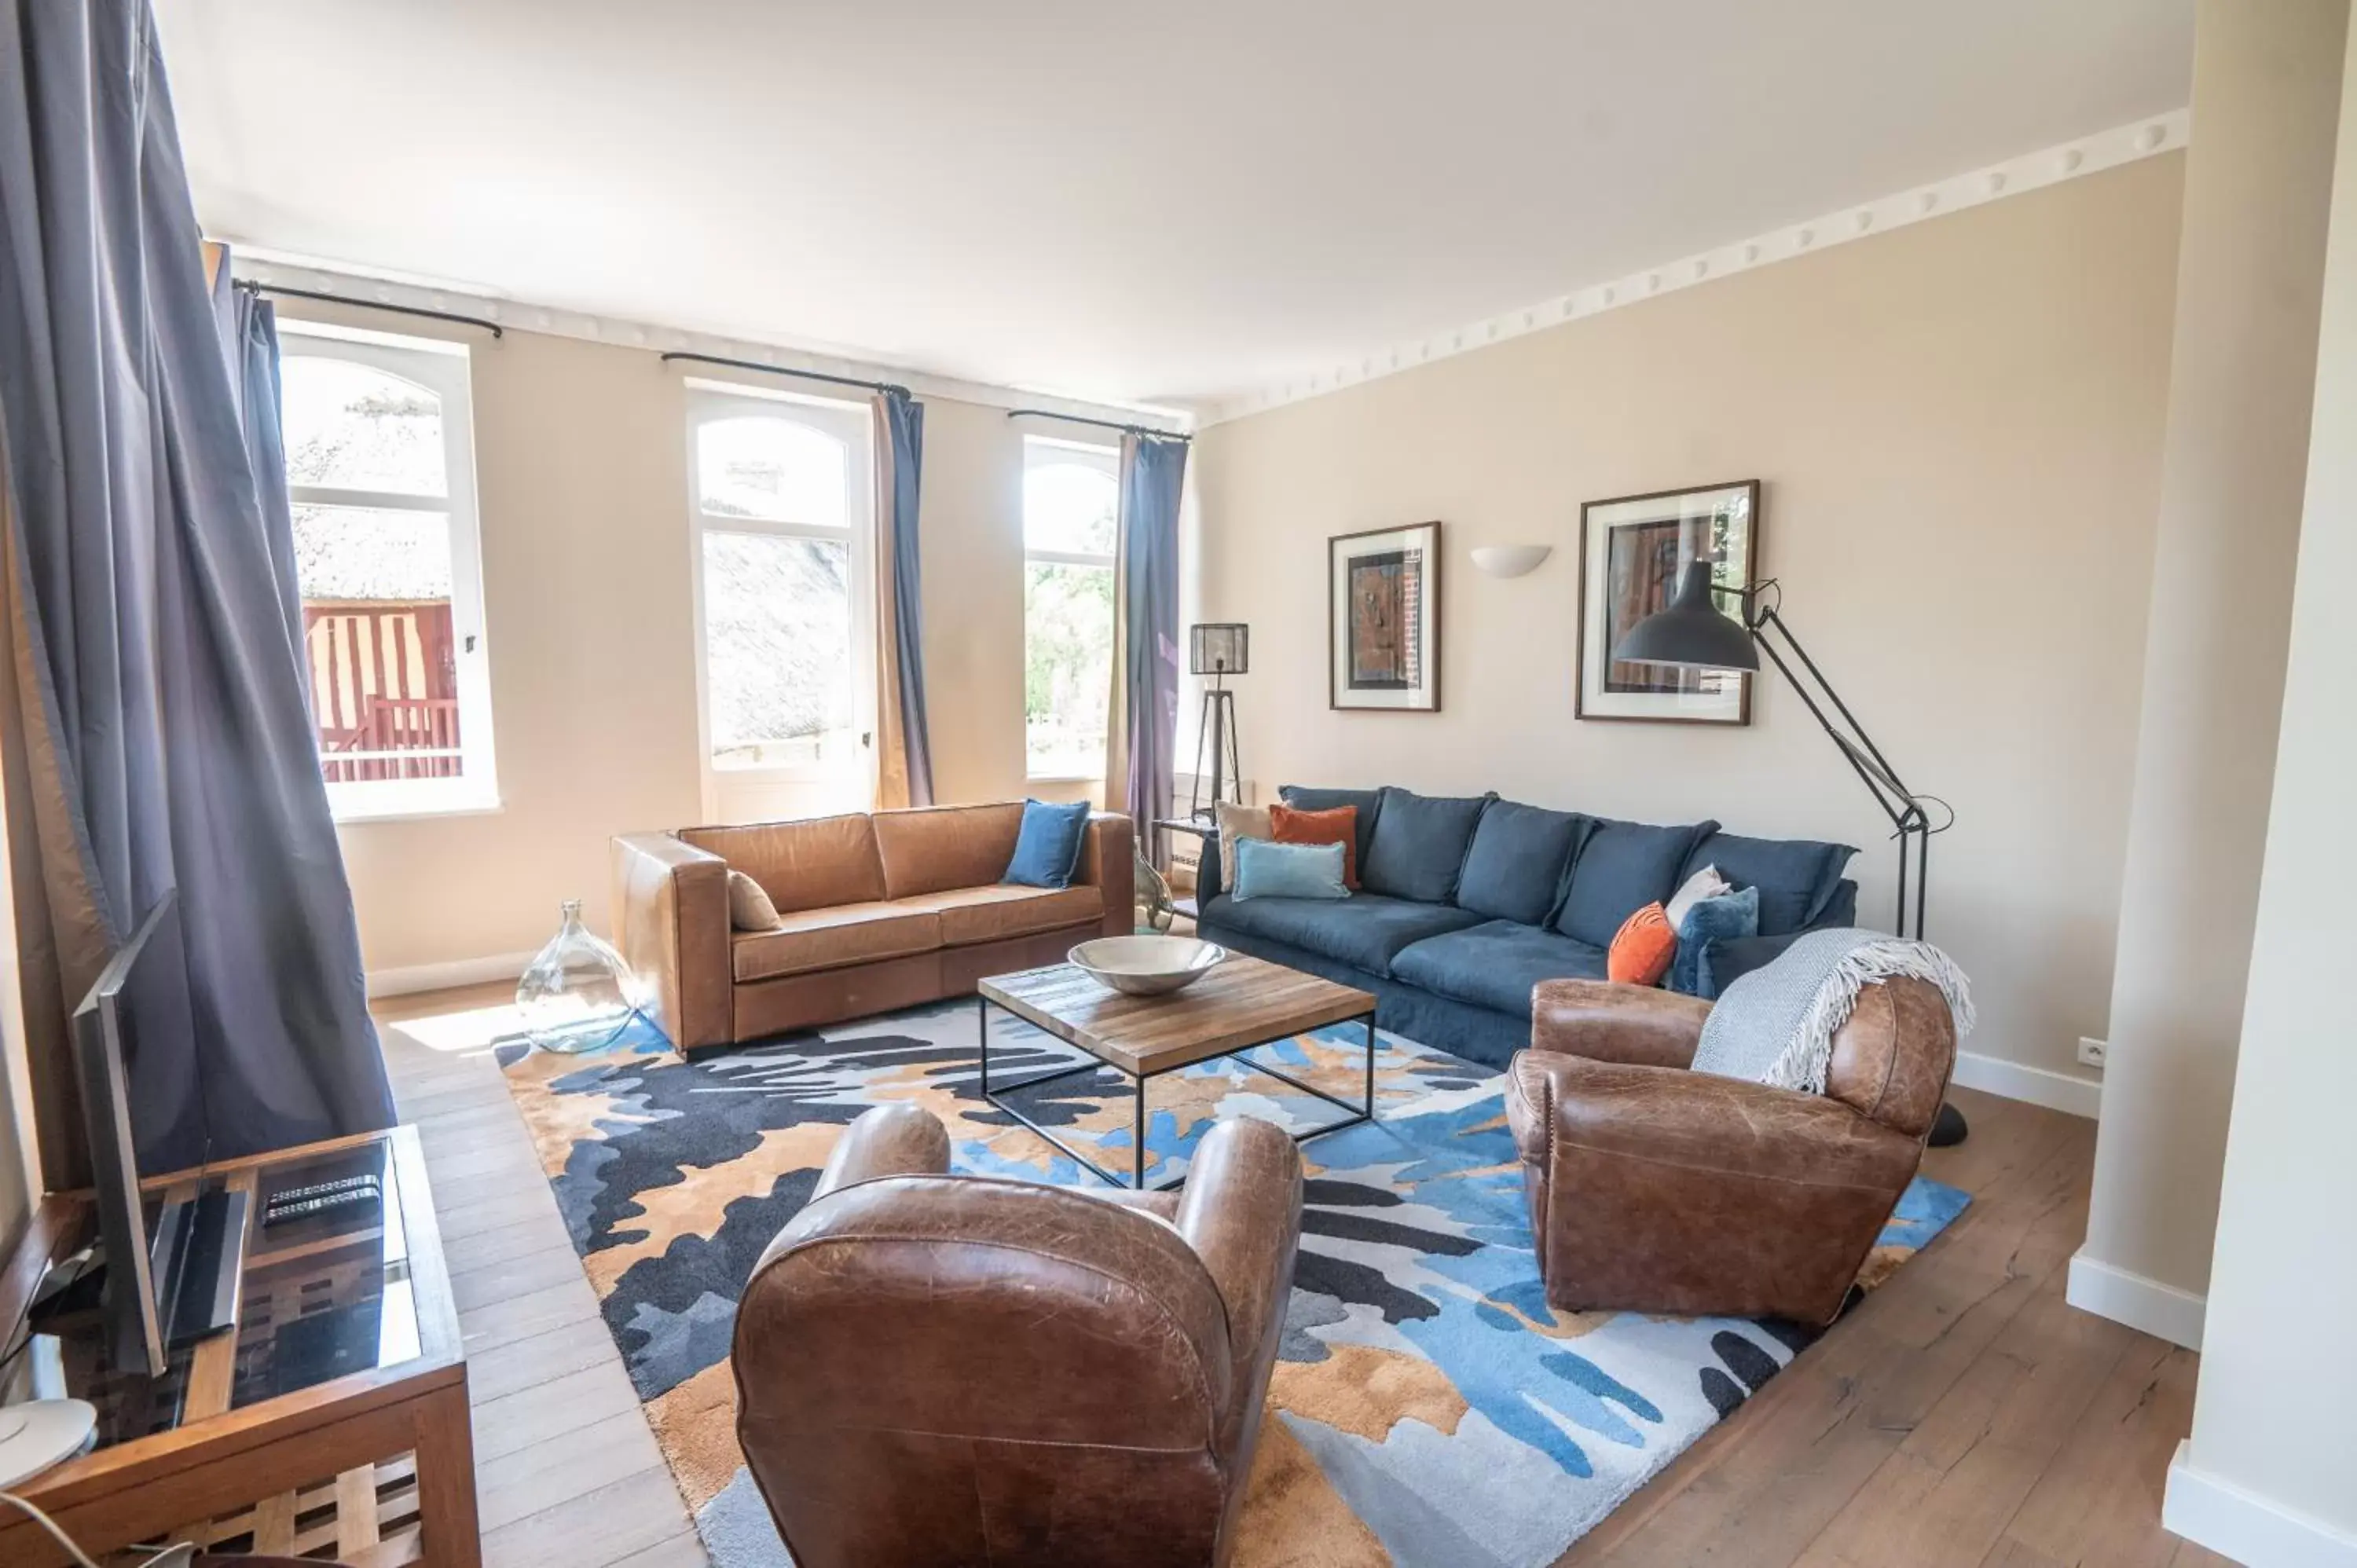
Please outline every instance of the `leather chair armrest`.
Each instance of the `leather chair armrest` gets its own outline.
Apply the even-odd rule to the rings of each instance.
[[[612,840],[613,926],[618,949],[631,970],[655,1023],[680,1051],[730,1043],[732,1037],[733,984],[726,862],[666,832],[620,835]]]
[[[1681,1069],[1690,1066],[1711,1004],[1700,999],[1654,988],[1586,980],[1541,981],[1533,991],[1532,1051],[1566,1054],[1599,1061]]]
[[[1175,1225],[1207,1268],[1226,1306],[1231,1349],[1237,1370],[1235,1401],[1223,1423],[1222,1442],[1263,1397],[1288,1303],[1300,1228],[1303,1180],[1299,1150],[1290,1135],[1273,1122],[1242,1116],[1220,1122],[1203,1137],[1189,1165]]]
[[[946,1130],[935,1115],[907,1102],[871,1107],[854,1121],[837,1141],[813,1188],[811,1202],[848,1186],[892,1176],[945,1175],[950,1169],[951,1148]]]
[[[1133,824],[1125,813],[1097,811],[1091,814],[1083,835],[1082,854],[1074,875],[1074,884],[1098,886],[1103,902],[1103,927],[1105,935],[1129,935],[1136,929]]]

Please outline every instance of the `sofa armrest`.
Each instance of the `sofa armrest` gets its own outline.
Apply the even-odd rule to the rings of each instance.
[[[1212,899],[1224,892],[1221,834],[1214,829],[1202,836],[1198,861],[1195,896],[1199,911]]]
[[[1781,1316],[1816,1325],[1832,1320],[1921,1161],[1921,1144],[1824,1097],[1676,1069],[1596,1061],[1548,1052],[1520,1052],[1510,1066],[1506,1108],[1534,1197],[1534,1227],[1550,1301],[1577,1309],[1607,1307],[1686,1315]]]
[[[1098,886],[1103,899],[1103,928],[1104,935],[1129,935],[1136,929],[1134,833],[1132,821],[1123,813],[1098,811],[1091,813],[1083,836],[1082,854],[1074,873],[1074,884]]]
[[[726,862],[666,832],[621,835],[612,839],[613,927],[618,947],[633,975],[648,1014],[680,1051],[730,1043],[732,1037],[733,983]]]
[[[1559,1053],[1602,1061],[1683,1069],[1691,1063],[1711,1005],[1702,1000],[1655,988],[1587,980],[1542,981],[1533,989],[1532,1051]]]
[[[1301,1157],[1293,1138],[1273,1122],[1249,1116],[1219,1121],[1199,1145],[1190,1162],[1175,1224],[1210,1273],[1226,1307],[1231,1353],[1237,1375],[1231,1407],[1222,1420],[1222,1449],[1239,1423],[1260,1408],[1289,1299],[1301,1222],[1303,1179]]]
[[[935,1115],[909,1103],[874,1106],[856,1118],[838,1139],[813,1190],[812,1203],[839,1189],[863,1182],[901,1176],[940,1176],[950,1171],[951,1150],[946,1130]]]

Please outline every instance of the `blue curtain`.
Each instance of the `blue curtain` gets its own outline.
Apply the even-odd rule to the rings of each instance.
[[[1126,796],[1125,806],[1145,843],[1147,822],[1170,816],[1173,806],[1178,671],[1178,515],[1188,447],[1187,442],[1130,434],[1124,437],[1119,499],[1123,607],[1123,706],[1127,725]]]
[[[275,395],[252,397],[241,428],[239,390],[253,374],[242,351],[234,374],[218,331],[152,17],[145,0],[16,1],[0,10],[0,431],[6,444],[5,608],[18,650],[5,723],[11,803],[29,806],[30,827],[10,811],[12,846],[37,840],[39,857],[35,944],[54,970],[27,988],[45,1157],[57,1139],[80,1151],[78,1113],[56,1089],[64,1018],[104,957],[167,889],[179,890],[195,1014],[194,1038],[142,1042],[131,1088],[144,1165],[247,1153],[389,1124],[392,1101],[365,1004],[355,914],[318,768],[290,616],[290,553],[265,514],[248,435],[274,452]]]
[[[874,398],[877,465],[877,516],[885,536],[878,553],[878,720],[876,805],[887,808],[933,804],[923,661],[919,521],[923,410],[905,388],[887,387]]]
[[[274,571],[274,581],[285,616],[292,656],[307,683],[300,593],[295,563],[291,510],[287,492],[281,413],[280,349],[274,306],[253,290],[233,285],[231,258],[225,248],[219,257],[214,285],[215,319],[231,371],[233,394]]]

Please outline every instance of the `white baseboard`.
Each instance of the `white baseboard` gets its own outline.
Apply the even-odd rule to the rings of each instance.
[[[372,999],[519,978],[535,956],[534,952],[518,952],[474,959],[370,971],[365,976],[367,994]]]
[[[2071,1258],[2065,1300],[2072,1306],[2117,1321],[2145,1333],[2198,1352],[2201,1348],[2207,1298],[2091,1257],[2083,1248]]]
[[[2313,1518],[2269,1501],[2191,1464],[2190,1441],[2180,1441],[2168,1472],[2162,1521],[2168,1530],[2252,1568],[2357,1568],[2357,1538]]]
[[[1958,1051],[1952,1081],[1962,1086],[2042,1106],[2092,1120],[2099,1116],[2102,1085],[2097,1079],[2031,1067],[1975,1052]]]

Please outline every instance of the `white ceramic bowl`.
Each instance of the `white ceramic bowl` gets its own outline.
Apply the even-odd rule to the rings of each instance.
[[[1227,950],[1217,944],[1189,937],[1160,935],[1130,935],[1097,939],[1074,946],[1068,954],[1069,961],[1101,983],[1127,994],[1149,995],[1173,993],[1193,983],[1227,957]]]

